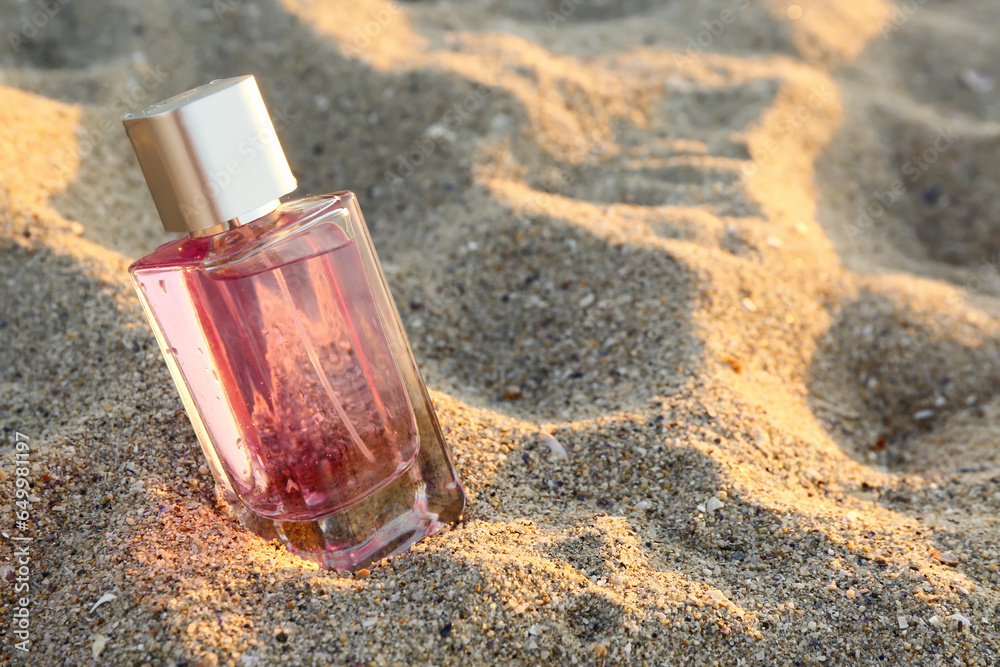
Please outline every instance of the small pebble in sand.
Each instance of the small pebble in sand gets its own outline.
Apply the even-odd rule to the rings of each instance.
[[[117,595],[106,593],[96,601],[90,609],[91,615],[98,607],[107,602],[113,601],[117,599]]]
[[[948,619],[957,622],[959,631],[963,632],[971,626],[971,621],[965,616],[961,614],[956,613],[949,616],[948,615]]]
[[[369,569],[362,568],[356,572],[356,578],[361,579],[367,578],[371,573]]]
[[[981,94],[985,94],[993,91],[995,87],[995,83],[992,77],[983,74],[975,69],[969,68],[964,68],[959,75],[960,81],[971,91]]]
[[[952,567],[957,567],[961,561],[955,555],[950,552],[941,552],[934,548],[931,552],[931,558],[942,564]]]
[[[92,655],[94,659],[98,658],[104,650],[109,640],[108,636],[101,634],[93,634]]]
[[[548,448],[555,459],[566,460],[568,457],[567,453],[564,447],[558,440],[548,433],[542,432],[541,434],[541,438],[543,442]]]
[[[707,502],[705,506],[707,513],[713,513],[723,508],[724,504],[717,497],[713,496]]]
[[[502,395],[504,400],[517,400],[522,398],[522,392],[520,388],[516,386],[510,386],[505,389]]]

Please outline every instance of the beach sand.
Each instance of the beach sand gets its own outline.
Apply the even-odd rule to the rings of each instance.
[[[1,449],[2,627],[9,629],[22,596],[29,595],[31,653],[26,657],[6,631],[0,662],[130,665],[681,665],[1000,664],[1000,273],[1000,169],[1000,48],[994,36],[1000,9],[992,0],[891,4],[878,0],[562,1],[385,2],[99,0],[55,6],[53,17],[26,0],[0,6],[0,413],[6,442],[29,437],[30,525],[16,526],[14,446]],[[122,114],[219,77],[255,74],[303,193],[356,190],[469,495],[465,521],[360,577],[325,572],[244,531],[214,500],[212,478],[127,278],[127,265],[166,240],[119,120]],[[29,592],[16,594],[19,541],[30,535]]]

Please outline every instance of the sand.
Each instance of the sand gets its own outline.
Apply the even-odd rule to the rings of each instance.
[[[564,1],[383,2],[98,0],[54,5],[53,16],[26,0],[0,7],[0,412],[4,433],[0,486],[2,627],[29,609],[30,654],[7,631],[0,660],[49,665],[679,665],[1000,664],[1000,425],[1000,296],[997,158],[1000,154],[1000,53],[994,35],[1000,10],[991,0],[894,4],[870,0]],[[244,531],[213,499],[213,482],[126,276],[126,265],[166,240],[118,120],[120,114],[219,77],[255,73],[303,192],[357,191],[470,498],[464,522],[358,578],[323,571]],[[27,436],[30,523],[16,524],[16,433]],[[29,592],[14,594],[26,544]]]

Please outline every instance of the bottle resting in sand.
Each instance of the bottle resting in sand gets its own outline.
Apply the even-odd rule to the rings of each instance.
[[[188,233],[132,264],[130,275],[216,481],[216,491],[248,529],[266,539],[278,539],[295,554],[335,569],[356,569],[393,554],[460,518],[465,497],[353,192],[278,201],[296,187],[253,76],[214,81],[122,119],[166,231]]]

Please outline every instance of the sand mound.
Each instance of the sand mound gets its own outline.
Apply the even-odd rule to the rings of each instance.
[[[748,3],[738,0],[407,3],[361,0],[335,7],[303,0],[129,3],[106,0],[44,14],[24,2],[0,5],[0,23],[16,37],[0,55],[0,399],[6,437],[26,433],[32,446],[32,650],[40,664],[216,665],[321,664],[997,664],[1000,659],[999,449],[1000,277],[996,262],[997,48],[989,31],[1000,11],[983,0],[908,10],[880,0]],[[210,476],[127,280],[125,266],[165,239],[118,120],[120,114],[215,78],[255,73],[303,192],[357,190],[470,496],[467,521],[358,579],[323,572],[246,533],[214,503]],[[13,449],[5,447],[9,464],[0,470],[0,511],[13,517]],[[4,575],[13,578],[12,542],[6,541]],[[8,586],[0,613],[12,614],[16,599]]]

